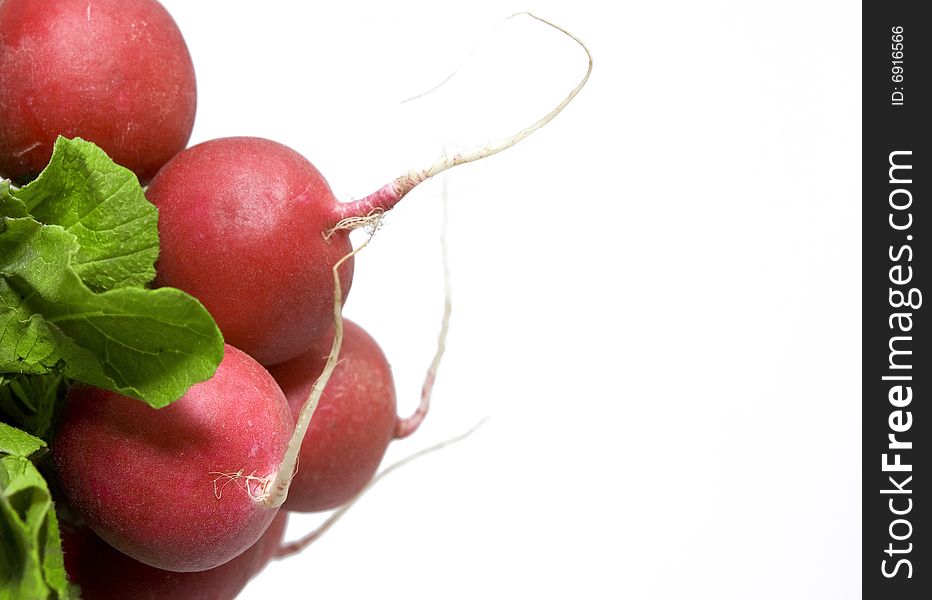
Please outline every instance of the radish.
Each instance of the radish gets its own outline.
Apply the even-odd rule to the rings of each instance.
[[[23,184],[37,175],[48,163],[56,136],[81,137],[100,146],[114,161],[134,171],[141,181],[148,181],[165,162],[186,146],[192,129],[196,106],[196,85],[193,65],[182,35],[167,11],[156,0],[0,0],[0,175]]]
[[[449,157],[444,156],[428,168],[410,171],[361,200],[339,203],[323,177],[311,163],[286,146],[264,139],[243,137],[217,139],[194,146],[171,159],[152,181],[146,195],[159,209],[160,254],[156,284],[179,288],[198,298],[213,315],[226,340],[266,365],[281,363],[302,353],[328,330],[333,296],[328,274],[338,258],[350,251],[349,230],[369,223],[393,207],[418,184],[449,168],[490,156],[512,146],[550,122],[581,91],[592,70],[591,54],[586,75],[569,95],[555,109],[529,127],[508,138]],[[342,288],[349,293],[353,266],[350,260],[341,275]]]
[[[343,319],[343,337],[339,360],[322,394],[300,451],[296,470],[283,507],[288,510],[304,512],[320,511],[340,506],[353,498],[374,475],[391,439],[408,436],[418,428],[427,410],[426,402],[408,419],[397,417],[395,387],[389,363],[375,340],[356,323]],[[333,332],[319,339],[310,350],[287,362],[271,367],[270,371],[284,392],[296,418],[310,395],[317,378],[323,371],[333,340]]]
[[[324,209],[338,205],[325,180],[309,161],[283,145],[265,139],[238,137],[211,141],[191,147],[170,160],[150,184],[145,196],[159,208],[160,255],[157,264],[156,285],[177,287],[198,298],[212,314],[227,341],[265,365],[280,363],[301,353],[330,327],[330,311],[333,304],[331,266],[352,250],[347,231],[325,241],[321,234],[339,221]],[[352,280],[351,260],[341,272],[342,287],[348,292]]]
[[[213,379],[193,386],[184,397],[160,412],[111,392],[80,386],[71,389],[51,448],[61,486],[69,502],[99,536],[122,552],[153,567],[175,571],[203,571],[227,563],[257,541],[286,500],[305,436],[322,394],[336,368],[344,337],[342,311],[343,289],[350,289],[353,257],[365,245],[352,249],[348,231],[376,220],[418,184],[446,169],[495,154],[523,139],[553,119],[580,91],[591,73],[591,56],[586,75],[565,100],[536,123],[510,138],[441,160],[428,168],[407,173],[370,196],[351,203],[339,203],[313,165],[285,146],[256,138],[226,138],[195,146],[172,159],[153,180],[147,194],[160,210],[161,253],[157,284],[180,287],[199,297],[215,317],[229,343],[238,344],[264,364],[276,365],[309,350],[333,325],[331,348],[317,380],[293,421],[287,400],[266,370],[231,345]],[[411,433],[423,417],[442,347],[443,335],[422,393],[422,406],[412,419],[399,422],[392,411],[388,420],[396,437]]]
[[[233,600],[251,579],[260,572],[276,553],[283,540],[287,512],[281,511],[274,519],[266,532],[253,546],[223,565],[201,572],[183,573],[161,570],[139,562],[117,551],[102,540],[87,527],[62,522],[62,544],[66,569],[70,581],[80,586],[82,600]]]
[[[278,510],[261,499],[282,461],[295,425],[283,393],[268,372],[246,354],[228,345],[214,377],[191,387],[183,397],[160,411],[113,392],[78,385],[70,390],[60,417],[51,449],[61,489],[75,512],[104,540],[127,555],[156,568],[175,571],[200,571],[216,567],[234,558],[257,541],[269,525]]]
[[[251,357],[229,345],[213,377],[190,388],[181,399],[160,410],[113,392],[80,384],[70,388],[57,422],[51,451],[59,488],[71,508],[94,532],[113,547],[140,562],[162,570],[183,572],[204,571],[225,564],[254,544],[266,530],[287,496],[301,445],[321,392],[332,372],[343,340],[342,301],[339,268],[366,244],[338,260],[332,268],[334,335],[330,353],[317,386],[294,421],[284,394],[270,374]]]

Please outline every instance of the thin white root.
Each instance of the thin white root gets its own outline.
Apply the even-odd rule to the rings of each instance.
[[[443,179],[441,197],[442,205],[441,244],[441,254],[444,282],[444,308],[441,327],[437,340],[437,347],[421,388],[420,403],[417,409],[411,416],[397,421],[394,437],[400,439],[407,437],[415,432],[424,420],[429,409],[433,388],[442,358],[445,352],[452,308],[452,297],[451,280],[448,256],[447,234],[448,228],[448,190],[447,179]]]
[[[370,213],[363,217],[348,217],[341,220],[332,228],[325,233],[324,239],[329,240],[335,232],[342,230],[353,230],[363,228],[370,238],[377,232],[382,225],[384,218],[384,210],[380,208],[374,208]]]
[[[271,481],[270,477],[261,477],[253,474],[249,475],[245,475],[242,469],[237,472],[226,473],[218,472],[210,472],[209,475],[216,475],[213,481],[214,495],[218,500],[222,498],[224,488],[231,483],[242,489],[253,500],[260,501],[264,499],[266,495],[266,491]],[[224,481],[218,487],[218,482],[222,480]]]
[[[498,23],[479,40],[470,50],[452,72],[435,85],[424,91],[401,101],[402,104],[418,100],[433,93],[442,87],[456,76],[459,72],[485,43],[485,41],[493,35],[498,28],[507,21],[522,13],[516,13],[504,19]]]
[[[428,169],[410,171],[395,180],[392,184],[399,199],[420,183],[440,173],[456,166],[489,157],[515,145],[552,121],[578,94],[586,84],[592,72],[593,60],[590,50],[579,38],[562,27],[529,12],[522,12],[510,16],[526,15],[554,28],[573,39],[585,51],[588,58],[588,68],[583,78],[564,100],[551,111],[534,123],[511,136],[458,153],[451,157],[442,156]]]
[[[296,426],[281,464],[268,488],[268,494],[261,499],[271,508],[280,507],[284,502],[297,465],[298,456],[310,423],[325,387],[331,376],[338,361],[343,338],[342,297],[342,288],[339,275],[339,269],[344,263],[366,247],[371,240],[371,236],[361,244],[334,264],[332,269],[334,285],[334,300],[333,311],[335,332],[331,350],[322,372],[315,382],[307,400],[302,407],[297,419]]]
[[[531,125],[509,137],[448,156],[444,150],[434,164],[427,169],[411,170],[363,198],[350,202],[338,203],[334,211],[334,220],[341,222],[339,229],[349,229],[359,226],[358,218],[362,216],[364,222],[375,209],[389,211],[406,195],[418,185],[428,179],[453,167],[485,158],[498,153],[518,143],[553,120],[578,94],[586,84],[592,72],[593,61],[591,53],[585,44],[573,34],[553,23],[530,13],[516,13],[527,15],[559,31],[573,40],[582,47],[588,58],[588,68],[583,78],[563,101],[547,114]]]
[[[470,436],[486,422],[489,418],[483,418],[466,432],[420,450],[407,456],[388,466],[371,479],[369,483],[352,499],[336,510],[319,526],[315,530],[295,541],[280,545],[274,558],[284,558],[300,552],[322,536],[348,512],[362,496],[380,480],[396,470],[419,458],[440,450],[463,440]]]

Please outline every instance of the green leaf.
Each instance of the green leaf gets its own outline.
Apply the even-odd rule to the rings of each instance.
[[[5,414],[8,420],[34,436],[48,440],[53,420],[64,392],[63,377],[59,372],[41,375],[16,375],[0,377],[0,415]]]
[[[49,598],[67,599],[69,591],[63,564],[59,528],[46,482],[28,459],[16,456],[0,456],[0,600],[45,600]]]
[[[42,569],[46,584],[55,591],[60,599],[68,600],[72,594],[73,587],[68,582],[61,545],[61,535],[57,515],[53,507],[47,513],[44,539],[40,538],[41,547],[39,552],[42,559]]]
[[[0,372],[35,374],[59,372],[69,378],[112,390],[140,399],[157,408],[176,400],[193,384],[211,377],[223,356],[223,339],[211,316],[197,300],[177,289],[167,288],[152,290],[130,287],[95,293],[84,285],[71,263],[78,250],[77,238],[60,227],[41,224],[30,218],[4,218],[5,228],[0,235],[0,329]]]
[[[23,457],[28,457],[41,448],[46,446],[44,441],[21,430],[0,421],[0,453]]]
[[[146,199],[136,176],[129,170],[116,164],[98,147],[79,138],[71,140],[60,137],[56,141],[50,163],[34,181],[12,193],[13,197],[21,202],[35,219],[46,225],[59,225],[76,237],[79,246],[71,264],[81,279],[92,289],[98,291],[130,286],[143,286],[155,277],[154,263],[158,255],[157,208]]]
[[[28,212],[23,202],[15,198],[11,194],[11,189],[9,180],[0,180],[0,217],[21,217],[28,216]]]

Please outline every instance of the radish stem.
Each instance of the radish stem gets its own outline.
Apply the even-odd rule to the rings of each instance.
[[[593,59],[588,47],[576,36],[563,28],[547,20],[528,12],[522,13],[556,29],[572,39],[583,48],[588,58],[588,67],[584,76],[567,97],[550,112],[531,125],[511,136],[461,152],[449,157],[444,154],[428,168],[409,171],[365,198],[350,202],[338,204],[336,208],[336,215],[338,222],[334,229],[350,229],[354,227],[354,220],[377,211],[388,211],[407,194],[418,185],[436,175],[453,167],[489,157],[515,145],[549,123],[574,99],[586,84],[592,71]]]

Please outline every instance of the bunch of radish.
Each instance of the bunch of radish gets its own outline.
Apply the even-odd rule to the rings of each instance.
[[[228,137],[186,147],[194,122],[196,95],[194,68],[182,35],[166,10],[155,0],[0,0],[0,175],[11,187],[28,185],[48,165],[59,136],[89,140],[146,185],[145,196],[158,210],[158,256],[152,288],[174,288],[194,297],[212,317],[225,341],[214,372],[162,408],[68,375],[48,438],[50,453],[37,459],[47,475],[61,522],[65,570],[86,598],[231,598],[274,556],[288,554],[281,547],[285,511],[314,512],[348,506],[373,479],[390,441],[415,433],[425,416],[437,361],[431,366],[418,411],[408,418],[398,417],[392,372],[380,346],[361,326],[341,318],[341,306],[352,285],[354,252],[349,233],[378,219],[420,183],[449,168],[492,155],[520,141],[553,119],[582,88],[592,70],[556,109],[516,135],[405,174],[363,199],[340,203],[312,163],[281,143],[253,137]],[[153,362],[182,352],[164,344],[151,353]],[[20,275],[4,273],[0,272],[14,289]]]

